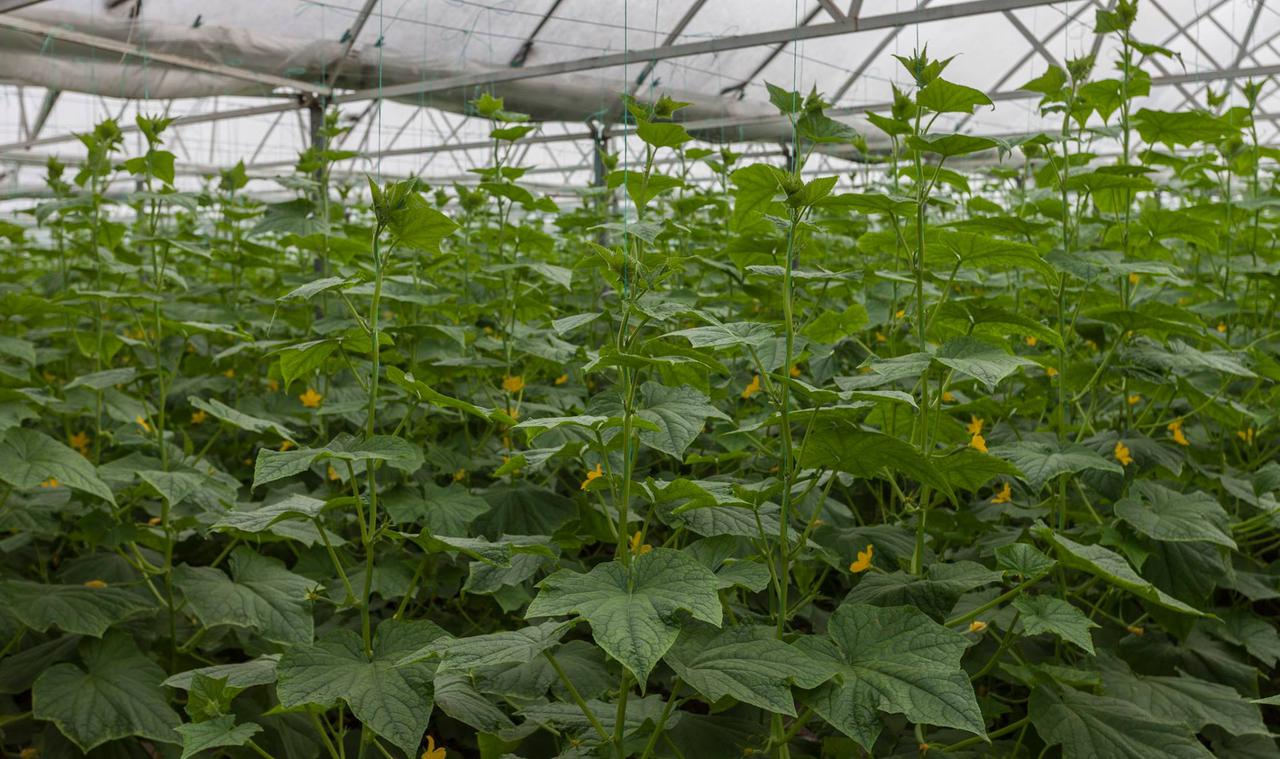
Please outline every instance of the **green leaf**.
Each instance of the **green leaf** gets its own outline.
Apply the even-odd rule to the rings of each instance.
[[[235,717],[225,715],[201,722],[193,722],[180,725],[174,729],[181,735],[183,750],[180,759],[188,759],[205,751],[220,748],[245,746],[262,728],[254,723],[236,724]]]
[[[817,427],[806,436],[801,459],[801,466],[807,468],[823,467],[849,473],[862,478],[884,477],[886,472],[904,474],[917,482],[928,485],[943,493],[952,494],[951,486],[947,479],[906,441],[878,432],[858,428],[848,424],[831,424]]]
[[[387,228],[397,244],[429,252],[437,252],[441,242],[455,231],[459,227],[452,219],[433,207],[419,194],[415,192],[408,195],[401,207],[392,210]]]
[[[641,120],[637,122],[636,134],[643,142],[656,148],[668,147],[675,148],[693,139],[682,125],[674,123],[660,122],[653,122],[645,120]]]
[[[775,713],[796,716],[791,684],[807,689],[815,688],[834,676],[832,671],[819,665],[792,646],[778,639],[772,629],[759,626],[735,626],[719,630],[703,627],[687,628],[664,658],[680,678],[704,696],[712,704],[723,698],[730,697]]]
[[[557,645],[570,625],[558,622],[546,622],[518,630],[504,631],[462,638],[442,637],[400,660],[403,665],[436,657],[442,658],[438,672],[472,672],[480,668],[500,665],[525,663],[537,660],[543,652]]]
[[[763,212],[781,191],[787,179],[786,173],[775,167],[765,164],[754,164],[733,171],[729,176],[734,188],[733,193],[734,201],[732,223],[733,228],[741,228],[746,220],[752,215]]]
[[[18,489],[34,489],[51,478],[60,484],[94,495],[114,505],[115,501],[111,490],[99,477],[92,463],[71,448],[40,432],[29,429],[16,427],[6,430],[0,441],[0,461],[5,462],[0,468],[0,479]]]
[[[657,548],[633,558],[629,568],[617,560],[601,564],[584,574],[562,569],[539,582],[539,593],[526,611],[526,618],[578,614],[588,622],[597,644],[634,674],[638,682],[645,683],[651,670],[676,640],[681,628],[675,618],[677,611],[687,611],[694,618],[715,626],[720,626],[722,614],[715,573],[684,553],[671,549]]]
[[[1091,655],[1095,654],[1090,629],[1099,626],[1073,605],[1061,599],[1045,595],[1021,595],[1012,602],[1013,607],[1019,612],[1024,635],[1033,635],[1050,633],[1078,646]]]
[[[745,347],[758,348],[774,338],[775,332],[773,327],[766,324],[751,322],[737,322],[739,323],[718,324],[681,330],[668,333],[668,336],[679,336],[687,338],[694,348],[703,348],[722,349],[732,347]]]
[[[1173,112],[1157,111],[1144,108],[1133,114],[1132,123],[1144,141],[1150,144],[1162,143],[1172,150],[1179,146],[1189,147],[1197,143],[1215,143],[1231,134],[1239,132],[1239,128],[1223,118],[1204,111],[1190,110]]]
[[[961,113],[970,114],[979,106],[993,104],[989,97],[977,89],[953,83],[941,78],[936,78],[923,88],[917,95],[917,105],[939,113]]]
[[[1156,756],[1174,759],[1208,759],[1212,756],[1184,726],[1158,720],[1134,704],[1115,698],[1092,695],[1069,689],[1060,691],[1042,686],[1032,692],[1028,710],[1032,723],[1047,745],[1061,745],[1064,759],[1149,759]]]
[[[268,654],[248,661],[232,664],[208,666],[175,674],[163,682],[164,686],[187,690],[193,687],[198,676],[208,679],[224,680],[228,686],[243,689],[276,682],[279,654]]]
[[[283,451],[268,449],[259,449],[255,465],[253,488],[308,470],[313,463],[328,459],[351,462],[367,462],[379,461],[407,473],[412,473],[422,466],[424,459],[420,448],[402,438],[386,435],[375,435],[363,440],[339,437],[325,447],[312,449],[308,448]]]
[[[220,569],[209,567],[194,567],[184,564],[174,570],[174,582],[182,591],[195,614],[205,626],[229,625],[253,630],[267,640],[284,644],[309,644],[313,637],[313,622],[308,595],[317,585],[314,581],[288,571],[277,560],[259,555],[247,547],[240,547],[233,552],[230,561],[231,579]]]
[[[1115,513],[1139,532],[1157,540],[1171,542],[1185,542],[1204,541],[1234,549],[1237,545],[1228,533],[1227,515],[1214,497],[1201,491],[1184,494],[1158,483],[1150,481],[1137,481],[1129,497],[1117,502],[1114,507]]]
[[[881,607],[910,606],[916,608],[940,623],[953,611],[958,600],[962,595],[983,586],[1001,581],[1001,574],[971,561],[930,564],[923,577],[900,571],[867,575],[846,595],[845,602],[869,604]]]
[[[196,396],[188,396],[188,401],[193,407],[206,412],[212,416],[237,428],[259,434],[270,431],[280,438],[296,442],[294,435],[286,426],[278,422],[248,415],[228,406],[216,399],[203,399]]]
[[[1234,735],[1264,735],[1269,732],[1258,707],[1250,702],[1232,687],[1183,674],[1176,676],[1150,676],[1134,674],[1124,662],[1107,656],[1103,660],[1102,675],[1106,695],[1123,700],[1145,710],[1156,718],[1180,724],[1193,732],[1199,732],[1209,725],[1215,725]]]
[[[1019,477],[1023,474],[1014,466],[1003,459],[966,447],[945,456],[935,457],[929,461],[941,474],[954,490],[974,491],[986,485],[997,477]]]
[[[109,741],[131,737],[138,737],[164,743],[180,743],[180,738],[173,730],[182,720],[169,706],[160,685],[165,676],[161,668],[138,650],[130,638],[121,634],[114,634],[100,641],[91,641],[83,648],[83,667],[69,663],[56,664],[38,678],[32,687],[32,714],[37,719],[53,722],[63,734],[85,752]]]
[[[937,362],[952,369],[960,374],[977,380],[993,391],[999,382],[1022,367],[1035,365],[1031,360],[1011,354],[1001,346],[971,337],[960,337],[946,342],[939,350],[935,356]]]
[[[10,580],[0,583],[0,606],[32,630],[43,632],[55,626],[64,631],[70,633],[101,637],[110,626],[152,610],[154,606],[145,597],[124,588],[75,585],[44,584],[22,580]]]
[[[949,134],[924,137],[910,136],[906,142],[906,147],[910,149],[940,155],[945,158],[958,156],[1003,147],[1001,142],[991,138],[964,134]]]
[[[257,533],[262,532],[279,522],[294,519],[310,520],[319,515],[326,505],[324,501],[298,494],[291,494],[273,503],[253,510],[245,511],[238,510],[225,512],[211,527],[215,530],[233,530],[248,533]]]
[[[359,635],[349,630],[336,630],[313,645],[289,648],[279,663],[277,690],[282,706],[294,707],[310,704],[327,707],[341,701],[346,703],[360,722],[411,756],[416,756],[428,724],[433,706],[433,666],[422,664],[397,665],[403,658],[443,635],[443,631],[430,622],[387,620],[377,625],[371,657],[366,655]]]
[[[1022,479],[1030,485],[1034,491],[1039,492],[1045,484],[1064,474],[1093,470],[1123,474],[1124,468],[1117,462],[1106,459],[1091,449],[1081,444],[1068,443],[1060,447],[1056,442],[1021,441],[992,447],[990,453],[1013,463],[1022,473]]]
[[[337,349],[338,343],[333,340],[317,340],[293,346],[281,352],[279,362],[284,388],[287,391],[297,379],[307,377],[323,365],[328,356]]]
[[[1066,566],[1085,571],[1098,577],[1145,600],[1171,610],[1195,616],[1205,616],[1203,613],[1163,592],[1137,574],[1122,556],[1102,546],[1080,544],[1060,534],[1056,534],[1045,525],[1041,524],[1031,529],[1035,536],[1051,544],[1055,548],[1059,560]]]
[[[882,730],[878,712],[901,714],[913,722],[963,730],[985,736],[984,721],[966,672],[959,665],[968,643],[963,636],[940,625],[910,606],[887,608],[845,602],[830,616],[827,638],[801,638],[796,644],[812,658],[835,674],[834,679],[801,697],[826,721],[869,751]]]
[[[687,385],[672,387],[655,382],[646,382],[641,385],[641,403],[636,416],[654,425],[657,429],[640,429],[639,436],[641,442],[650,447],[677,457],[682,457],[685,451],[702,430],[707,420],[712,418],[728,421],[732,419],[710,404],[708,398],[699,391]]]

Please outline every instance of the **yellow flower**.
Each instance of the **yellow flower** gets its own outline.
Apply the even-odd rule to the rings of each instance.
[[[957,400],[956,396],[950,391],[944,391],[942,395],[942,399],[944,402],[953,403]]]
[[[267,386],[270,391],[275,392],[279,390],[279,381],[274,378],[268,378],[267,382]]]
[[[741,393],[741,398],[748,399],[760,391],[761,387],[761,379],[759,374],[753,376],[753,380],[747,385]]]
[[[83,583],[83,586],[92,589],[101,589],[107,587],[108,583],[100,579],[92,579]]]
[[[1026,336],[1025,341],[1026,345],[1030,347],[1034,347],[1038,344],[1038,339],[1034,336]]]
[[[291,441],[285,438],[281,443],[279,447],[279,451],[284,452],[296,447],[296,445]]]
[[[38,759],[40,753],[38,749],[34,747],[28,747],[22,749],[19,754],[19,759]]]
[[[510,394],[515,394],[524,389],[525,385],[523,378],[519,375],[509,375],[504,377],[502,384],[503,389]]]
[[[1166,426],[1171,433],[1172,438],[1175,443],[1182,446],[1189,446],[1191,442],[1186,438],[1182,429],[1183,419],[1178,419]]]
[[[1142,401],[1141,395],[1137,394],[1130,394],[1126,399],[1127,404],[1131,406],[1136,405]]]
[[[505,409],[505,413],[513,420],[518,420],[520,416],[519,410],[513,407],[509,407]]]
[[[1001,504],[1010,503],[1012,500],[1011,486],[1009,482],[1004,482],[1001,488],[994,496],[991,500],[991,504]]]
[[[1249,426],[1249,428],[1242,430],[1236,432],[1237,437],[1243,441],[1248,445],[1252,445],[1254,441],[1256,432],[1255,428]]]
[[[485,325],[483,329],[484,334],[489,335],[495,334],[494,333],[493,327]]]
[[[1215,329],[1220,333],[1225,334],[1228,328],[1225,322],[1220,322]]]
[[[224,373],[223,371],[223,376],[229,379],[235,379],[236,373],[234,368],[228,368]]]
[[[163,520],[160,516],[156,516],[148,519],[147,524],[150,526],[156,526],[160,525]]]
[[[853,573],[861,573],[867,571],[871,568],[874,551],[874,545],[868,544],[865,550],[857,552],[856,560],[850,564],[849,571]]]
[[[906,313],[905,309],[900,309],[895,312],[895,319],[902,319]]]
[[[308,387],[305,393],[298,397],[303,406],[309,408],[320,408],[323,397],[313,388]]]
[[[653,548],[651,544],[643,543],[643,537],[641,531],[636,531],[630,539],[630,550],[633,555],[643,555],[652,551]]]
[[[883,343],[887,342],[887,337],[881,332],[877,331],[875,334],[875,341],[878,343]]]
[[[1131,465],[1134,461],[1129,448],[1125,445],[1123,441],[1117,440],[1113,450],[1114,456],[1118,462],[1125,466]]]
[[[419,759],[446,759],[446,749],[442,746],[437,748],[433,736],[427,736],[427,747]]]
[[[59,487],[59,482],[55,477],[51,477],[46,480],[40,483],[40,487],[50,489]]]
[[[1131,286],[1137,286],[1140,281],[1140,276],[1136,273],[1130,273],[1128,276],[1128,281]]]
[[[199,425],[204,423],[207,419],[207,412],[203,410],[198,410],[191,414],[190,421],[191,425]]]
[[[981,434],[974,434],[971,438],[968,446],[982,453],[987,453],[988,450],[985,439]]]
[[[561,375],[554,380],[554,384],[558,386],[567,383],[569,376],[567,373]]]
[[[1137,636],[1141,636],[1145,634],[1145,630],[1143,627],[1135,625],[1130,625],[1126,627],[1126,630],[1132,634]]]
[[[602,464],[598,463],[594,469],[587,472],[586,479],[581,484],[581,490],[587,490],[588,486],[595,480],[604,476]]]
[[[792,366],[789,373],[792,378],[799,378],[801,375],[801,369],[797,366]]]
[[[1086,345],[1090,350],[1094,351],[1098,351],[1098,346],[1097,342],[1091,339],[1085,341]]]
[[[137,415],[135,418],[135,422],[141,427],[143,431],[148,433],[152,431],[151,427],[145,418],[141,415]]]
[[[461,482],[466,478],[467,474],[467,470],[464,468],[460,468],[454,472],[452,476],[455,482]]]
[[[91,437],[84,431],[80,431],[69,438],[69,445],[83,455],[87,456],[89,451],[89,445],[91,441]]]
[[[980,435],[984,426],[984,420],[975,416],[971,416],[970,422],[967,424],[966,429],[970,435]]]
[[[969,626],[969,631],[973,633],[980,633],[986,630],[989,624],[980,620],[973,620]]]
[[[340,480],[340,476],[337,470],[336,470],[331,464],[327,466],[327,476],[330,481],[336,481]]]
[[[1053,367],[1047,367],[1045,369],[1047,377],[1052,378],[1056,377],[1059,373],[1057,369]]]

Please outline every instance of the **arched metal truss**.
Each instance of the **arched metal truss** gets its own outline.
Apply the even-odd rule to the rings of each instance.
[[[414,0],[392,4],[382,0],[62,0],[0,0],[0,193],[38,185],[40,164],[51,154],[73,163],[81,152],[74,136],[105,116],[117,117],[130,133],[133,113],[165,113],[175,119],[170,141],[184,175],[202,175],[242,160],[255,177],[284,173],[310,138],[309,114],[318,103],[338,108],[350,130],[338,144],[358,155],[339,166],[340,173],[418,174],[437,181],[465,181],[488,149],[486,126],[465,115],[468,99],[489,90],[542,123],[519,149],[549,185],[583,186],[592,174],[597,130],[585,122],[602,123],[615,148],[629,149],[617,95],[623,91],[648,98],[664,91],[689,102],[688,127],[701,137],[760,155],[774,155],[788,128],[767,103],[764,81],[825,92],[834,105],[828,112],[873,135],[861,114],[887,107],[892,84],[906,84],[891,56],[927,44],[935,55],[958,55],[947,76],[988,92],[997,106],[941,127],[980,134],[1021,135],[1047,126],[1036,109],[1037,97],[1016,87],[1069,57],[1094,52],[1103,68],[1115,58],[1111,41],[1092,34],[1094,12],[1115,0],[661,0]],[[1178,109],[1204,104],[1206,88],[1280,75],[1280,13],[1265,0],[1141,0],[1136,37],[1176,50],[1182,61],[1152,61],[1151,108]],[[1269,81],[1264,89],[1259,138],[1268,143],[1280,141],[1280,93]],[[822,155],[817,169],[848,170],[845,160]]]

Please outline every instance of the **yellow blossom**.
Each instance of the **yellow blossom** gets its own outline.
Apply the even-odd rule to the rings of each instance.
[[[1137,636],[1141,636],[1145,634],[1145,630],[1143,627],[1135,625],[1130,625],[1126,627],[1126,630],[1132,634]]]
[[[652,545],[643,542],[643,537],[641,531],[636,531],[630,539],[630,550],[633,555],[643,555],[652,551],[653,549]]]
[[[1168,425],[1167,428],[1171,433],[1172,438],[1175,443],[1182,446],[1189,446],[1191,442],[1186,438],[1182,429],[1183,419],[1178,419]]]
[[[268,378],[267,382],[267,386],[270,391],[275,392],[279,390],[279,381],[274,378]]]
[[[1047,367],[1045,369],[1047,377],[1052,378],[1056,377],[1059,373],[1057,369],[1053,367]]]
[[[1012,502],[1012,494],[1010,482],[1004,482],[1001,488],[994,496],[991,500],[991,504],[1004,504]]]
[[[1220,322],[1215,329],[1220,333],[1225,334],[1228,328],[1225,322]]]
[[[308,387],[305,393],[298,397],[303,406],[309,408],[320,408],[323,396],[317,392],[314,388]]]
[[[1026,345],[1030,347],[1034,347],[1038,344],[1038,339],[1034,336],[1026,336],[1025,341]]]
[[[850,564],[849,571],[856,574],[864,572],[871,569],[874,552],[874,545],[868,544],[865,550],[857,552],[856,560]]]
[[[1248,445],[1252,445],[1255,439],[1256,430],[1252,427],[1250,427],[1236,432],[1236,436]]]
[[[566,373],[561,375],[554,380],[554,384],[558,386],[567,383],[570,376]]]
[[[332,481],[336,481],[340,480],[340,476],[337,470],[336,470],[331,464],[327,466],[327,476],[328,480]]]
[[[454,472],[452,476],[455,482],[461,482],[466,478],[467,474],[467,470],[464,468],[460,468]]]
[[[34,747],[26,747],[21,750],[19,754],[19,759],[38,759],[40,753],[38,749]]]
[[[957,400],[956,396],[950,391],[944,391],[942,395],[942,399],[944,402],[953,403]]]
[[[137,415],[135,418],[135,422],[141,427],[143,431],[148,433],[152,431],[150,424],[147,421],[142,415]]]
[[[900,309],[895,312],[895,319],[902,319],[906,313],[905,309]]]
[[[207,419],[207,412],[203,410],[198,410],[191,414],[190,421],[191,425],[199,425],[204,423]]]
[[[224,373],[223,371],[223,376],[229,379],[235,379],[236,373],[234,368],[228,368]]]
[[[1140,276],[1136,273],[1130,273],[1128,276],[1128,281],[1131,286],[1137,286],[1140,281]]]
[[[1085,343],[1088,348],[1093,351],[1098,351],[1098,346],[1097,342],[1091,339],[1086,339]]]
[[[157,526],[161,524],[162,520],[160,516],[156,516],[148,519],[147,524],[150,526]]]
[[[581,484],[581,489],[585,491],[593,481],[604,476],[602,465],[603,464],[597,463],[594,469],[587,472],[586,479]]]
[[[881,332],[877,331],[875,334],[875,341],[878,343],[883,343],[887,342],[887,337]]]
[[[279,447],[279,451],[284,452],[296,447],[296,445],[290,440],[286,439],[281,442]]]
[[[1123,441],[1117,440],[1113,450],[1114,456],[1118,462],[1125,466],[1132,464],[1134,460],[1129,449]]]
[[[789,373],[792,378],[799,378],[801,375],[801,369],[797,366],[792,366]]]
[[[987,629],[988,625],[985,621],[977,620],[973,620],[969,626],[969,631],[973,633],[981,633]]]
[[[446,751],[443,746],[437,747],[433,736],[427,736],[427,747],[419,759],[446,759]]]
[[[1130,394],[1126,399],[1127,404],[1131,406],[1137,405],[1142,399],[1141,395],[1137,394]]]
[[[51,477],[46,480],[40,483],[40,487],[45,488],[55,488],[59,487],[59,482],[55,477]]]
[[[970,447],[982,453],[987,453],[988,451],[985,439],[981,434],[975,434],[970,438],[969,447]]]
[[[502,386],[505,391],[511,394],[519,393],[526,386],[522,376],[518,375],[508,375],[503,378]]]
[[[984,420],[975,416],[971,416],[970,422],[967,424],[966,429],[970,435],[980,435],[984,426]]]
[[[89,451],[89,445],[91,441],[91,437],[84,431],[80,431],[69,438],[69,445],[83,455],[87,456]]]
[[[741,398],[748,399],[760,391],[761,387],[761,379],[759,374],[753,376],[753,380],[747,385],[741,393]]]
[[[92,589],[101,589],[107,587],[108,583],[100,579],[92,579],[83,583],[83,586]]]
[[[495,334],[494,333],[493,327],[485,325],[483,329],[484,334],[489,335]]]

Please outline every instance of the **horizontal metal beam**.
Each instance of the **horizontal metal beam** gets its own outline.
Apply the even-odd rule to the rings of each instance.
[[[43,2],[47,0],[0,0],[0,14],[6,13]]]
[[[1062,0],[972,0],[944,5],[801,27],[791,27],[752,34],[720,37],[700,41],[641,49],[514,69],[494,70],[364,90],[333,98],[338,103],[381,98],[385,99],[418,95],[439,91],[488,85],[504,82],[543,77],[762,46],[789,43],[866,31],[934,22],[1058,3]]]
[[[99,50],[120,54],[170,66],[213,74],[255,83],[270,87],[285,87],[327,95],[331,93],[331,89],[322,83],[315,83],[267,74],[162,52],[148,50],[137,45],[108,38],[67,29],[52,25],[7,14],[0,14],[0,28],[58,40]]]

